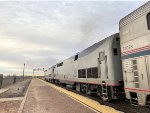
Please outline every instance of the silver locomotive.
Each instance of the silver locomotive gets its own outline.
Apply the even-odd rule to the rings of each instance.
[[[87,94],[96,93],[101,96],[104,101],[109,101],[113,99],[117,99],[122,98],[124,93],[126,97],[133,104],[138,104],[144,106],[150,103],[150,37],[150,2],[148,2],[127,16],[120,20],[119,27],[119,34],[115,34],[99,42],[71,57],[55,65],[48,69],[50,71],[45,75],[49,76],[48,80],[56,83],[64,85],[69,84],[76,88],[76,90],[83,92]]]
[[[104,101],[109,101],[112,99],[116,99],[121,98],[121,95],[123,91],[123,84],[122,86],[123,80],[121,64],[121,60],[120,43],[119,34],[117,33],[99,42],[71,57],[65,60],[50,68],[49,70],[52,70],[53,76],[51,77],[51,81],[53,81],[56,83],[66,85],[64,84],[69,84],[76,88],[76,90],[87,93],[87,94],[96,93],[100,95]]]

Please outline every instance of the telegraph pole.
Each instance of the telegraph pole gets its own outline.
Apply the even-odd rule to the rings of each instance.
[[[23,81],[24,79],[24,72],[25,68],[25,64],[24,62],[23,73]]]
[[[33,73],[32,77],[34,77],[34,73],[35,69],[33,69]]]

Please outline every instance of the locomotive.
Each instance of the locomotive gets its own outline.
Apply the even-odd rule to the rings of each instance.
[[[144,106],[150,103],[150,37],[150,1],[137,9],[119,21],[119,33],[114,34],[98,42],[84,50],[65,60],[55,65],[44,71],[45,73],[45,79],[48,81],[63,85],[71,85],[78,91],[88,94],[96,93],[98,95],[105,101],[117,100],[125,97],[130,100],[131,104],[138,104]]]

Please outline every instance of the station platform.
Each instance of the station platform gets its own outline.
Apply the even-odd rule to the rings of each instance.
[[[62,88],[50,83],[49,83],[37,78],[33,78],[30,84],[25,97],[20,108],[20,112],[25,113],[122,113],[112,108],[101,104],[93,100],[83,96],[77,94]]]

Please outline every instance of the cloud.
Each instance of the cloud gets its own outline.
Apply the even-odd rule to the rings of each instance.
[[[118,32],[118,24],[120,19],[147,1],[131,1],[133,2],[125,1],[122,2],[118,1],[108,1],[110,2],[102,1],[97,1],[93,2],[89,1],[84,2],[82,1],[67,2],[59,1],[55,2],[49,1],[1,1],[0,4],[0,43],[1,41],[0,48],[0,62],[0,73],[8,74],[12,74],[14,73],[18,74],[22,74],[23,63],[26,63],[26,74],[32,74],[32,69],[37,68],[48,68],[53,65],[71,56],[106,37],[114,33]]]

